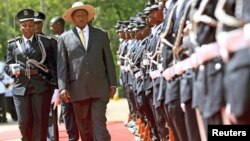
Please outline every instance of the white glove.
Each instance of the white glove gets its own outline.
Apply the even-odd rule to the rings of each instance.
[[[186,112],[185,103],[181,103],[181,107],[183,112]]]
[[[55,103],[54,104],[53,110],[54,109],[59,105],[60,105],[61,101],[59,91],[58,89],[54,89],[54,92],[51,100],[51,104]]]
[[[9,65],[11,69],[13,76],[14,74],[17,78],[20,74],[20,64],[18,64],[14,63],[16,64],[11,64]]]

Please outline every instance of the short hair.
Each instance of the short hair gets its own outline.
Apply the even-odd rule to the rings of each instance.
[[[53,17],[50,22],[50,26],[51,25],[58,23],[64,26],[65,24],[65,22],[63,18],[59,16],[55,16],[57,17]]]

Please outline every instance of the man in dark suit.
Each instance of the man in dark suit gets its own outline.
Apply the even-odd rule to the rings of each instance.
[[[51,88],[53,83],[58,81],[56,79],[55,57],[54,59],[55,54],[53,45],[47,37],[34,34],[34,11],[30,9],[23,9],[17,13],[17,19],[19,20],[20,30],[22,32],[22,36],[13,39],[8,41],[6,62],[5,71],[7,74],[14,78],[13,96],[17,112],[18,118],[18,122],[22,140],[27,141],[46,141],[47,134],[48,130],[48,122],[49,110],[51,101],[52,93]]]
[[[78,127],[77,126],[74,114],[73,107],[72,103],[65,103],[63,100],[61,103],[61,113],[60,118],[62,118],[62,119],[65,124],[66,129],[68,136],[68,140],[71,141],[78,141],[79,137]],[[58,37],[64,33],[65,33],[64,27],[65,23],[64,19],[62,17],[56,16],[57,17],[53,17],[50,21],[50,28],[55,36]]]
[[[115,72],[115,68],[112,55],[110,48],[110,41],[107,32],[91,26],[87,24],[95,15],[95,8],[90,5],[85,5],[81,2],[75,2],[64,14],[64,19],[69,22],[75,24],[74,28],[61,36],[58,41],[58,63],[57,67],[58,71],[58,81],[61,98],[66,102],[72,101],[74,111],[80,134],[82,140],[106,141],[110,141],[111,138],[106,126],[106,109],[110,96],[112,97],[116,91],[117,82]]]
[[[50,30],[52,31],[53,35],[57,37],[65,32],[65,22],[63,18],[59,16],[57,16],[53,17],[50,21]]]

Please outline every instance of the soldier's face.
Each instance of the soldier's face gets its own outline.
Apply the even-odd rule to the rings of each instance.
[[[26,21],[20,22],[20,30],[22,33],[24,37],[29,38],[34,34],[34,21],[32,20],[28,20]]]
[[[125,37],[125,33],[124,32],[120,32],[119,35],[119,37],[124,39]]]
[[[148,21],[150,25],[154,25],[155,15],[156,10],[152,10],[152,12],[151,10],[148,17]]]
[[[122,35],[121,35],[123,39],[126,39],[126,35],[125,32],[122,32]]]
[[[80,27],[78,28],[83,29],[86,25],[88,21],[88,15],[87,11],[83,10],[77,10],[73,12],[72,16],[75,26]]]
[[[140,30],[137,30],[135,33],[135,37],[137,40],[141,39],[141,34]]]
[[[126,39],[130,39],[130,32],[127,31],[125,35],[126,37]]]
[[[154,18],[156,22],[157,21],[162,22],[163,18],[163,9],[162,8],[158,9],[154,14]]]
[[[135,33],[131,31],[130,33],[130,37],[133,38],[135,37]]]
[[[39,34],[42,33],[43,23],[44,22],[40,21],[38,22],[34,22],[34,32],[35,34]]]
[[[59,34],[59,27],[60,29],[59,24],[55,23],[50,25],[50,29],[53,33],[55,35]]]
[[[146,26],[141,30],[141,34],[143,38],[147,36],[148,36],[149,32],[150,32],[150,28],[147,26]]]

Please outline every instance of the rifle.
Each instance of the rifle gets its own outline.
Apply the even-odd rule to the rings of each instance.
[[[181,43],[183,36],[183,32],[184,28],[186,25],[186,20],[190,9],[191,1],[189,3],[188,2],[183,15],[181,18],[177,34],[174,46],[172,49],[173,51],[173,58],[174,64],[178,61],[180,61],[179,54],[183,49],[183,45],[182,47]]]
[[[173,46],[173,44],[169,42],[166,38],[169,33],[170,29],[171,28],[173,23],[172,24],[172,20],[174,13],[174,12],[177,7],[177,3],[176,3],[173,8],[172,8],[167,20],[168,20],[165,31],[162,33],[161,38],[161,42],[166,44],[168,46],[172,48]]]
[[[242,27],[244,25],[244,21],[242,20],[240,20],[236,18],[236,17],[239,17],[240,17],[241,13],[241,10],[243,6],[243,0],[237,0],[235,1],[236,5],[235,12],[235,17],[232,16],[229,15],[225,12],[224,7],[226,4],[226,0],[219,0],[217,5],[216,8],[215,12],[215,16],[218,20],[220,22],[226,25],[233,27]],[[221,18],[222,17],[224,18]]]
[[[167,20],[168,20],[167,23],[165,31],[161,34],[159,40],[157,41],[156,50],[153,55],[152,55],[151,51],[150,53],[147,53],[147,55],[150,60],[153,64],[157,65],[161,64],[159,62],[161,61],[162,53],[162,49],[164,45],[162,44],[164,43],[169,46],[172,47],[174,46],[165,38],[168,34],[170,30],[170,29],[172,26],[172,20],[174,13],[175,10],[177,6],[177,4],[175,4],[175,5],[171,10],[171,11]],[[156,62],[154,59],[156,56]]]

